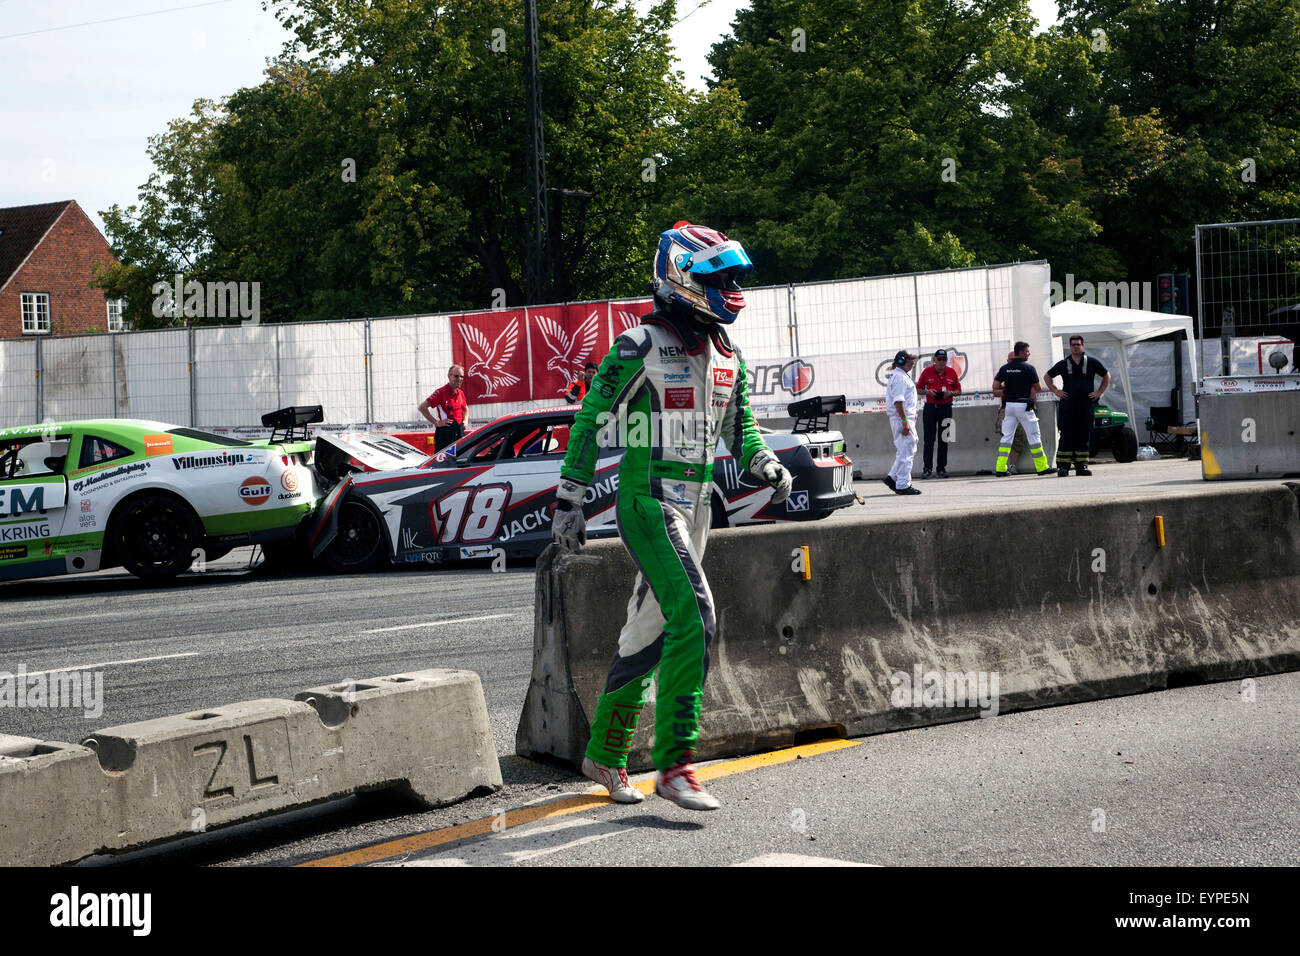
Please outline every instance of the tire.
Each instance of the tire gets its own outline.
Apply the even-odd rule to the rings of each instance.
[[[1117,462],[1126,463],[1134,461],[1137,457],[1138,447],[1138,441],[1135,433],[1130,426],[1123,426],[1113,439],[1112,450]]]
[[[377,564],[384,547],[385,537],[380,518],[373,509],[363,502],[354,498],[348,498],[339,506],[338,533],[319,558],[321,564],[329,570],[342,573],[356,573],[368,570]]]
[[[114,554],[126,570],[141,579],[154,580],[173,578],[188,569],[194,561],[194,551],[202,548],[204,540],[203,528],[191,509],[180,500],[169,495],[153,494],[139,497],[127,502],[113,514],[110,535]]]

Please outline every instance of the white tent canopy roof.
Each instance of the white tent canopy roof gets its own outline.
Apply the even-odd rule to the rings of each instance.
[[[1189,342],[1193,340],[1192,317],[1134,309],[1097,305],[1074,301],[1064,301],[1051,308],[1052,336],[1084,335],[1085,343],[1095,338],[1098,342],[1131,344],[1175,332],[1184,332]]]
[[[1136,309],[1097,305],[1074,301],[1064,301],[1051,307],[1052,336],[1083,335],[1086,349],[1088,344],[1116,345],[1122,372],[1122,386],[1130,416],[1134,408],[1125,346],[1171,333],[1184,332],[1186,337],[1189,362],[1195,376],[1199,379],[1199,367],[1195,355],[1191,317]]]

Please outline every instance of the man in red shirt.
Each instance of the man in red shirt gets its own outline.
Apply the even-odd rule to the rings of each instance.
[[[946,349],[938,349],[934,354],[932,364],[923,370],[917,382],[917,390],[926,396],[923,414],[923,479],[932,478],[932,466],[936,432],[939,432],[938,467],[937,472],[938,478],[947,478],[946,467],[948,450],[947,446],[948,438],[942,434],[952,416],[953,396],[962,390],[956,371],[948,366]]]
[[[466,397],[461,387],[465,376],[463,366],[453,364],[448,371],[448,383],[436,390],[418,406],[421,415],[435,426],[435,452],[452,444],[464,435],[467,407]],[[437,409],[438,417],[430,413]]]

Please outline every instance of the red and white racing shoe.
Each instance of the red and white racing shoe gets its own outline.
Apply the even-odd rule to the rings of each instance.
[[[642,792],[630,785],[625,769],[605,766],[595,763],[587,756],[582,763],[582,772],[585,777],[605,787],[608,791],[611,798],[616,802],[629,804],[642,802],[646,798]]]
[[[718,809],[722,803],[716,798],[702,789],[695,777],[693,765],[689,762],[691,754],[683,757],[671,768],[658,774],[655,788],[658,795],[673,802],[686,809],[706,811]]]

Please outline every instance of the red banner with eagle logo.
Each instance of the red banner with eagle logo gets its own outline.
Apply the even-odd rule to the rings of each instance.
[[[456,315],[451,317],[452,350],[455,362],[465,368],[466,376],[462,386],[469,404],[526,401],[530,399],[529,362],[525,309]]]
[[[493,403],[535,400],[546,402],[558,402],[575,376],[579,374],[587,362],[602,363],[615,337],[640,324],[640,318],[654,308],[649,298],[629,301],[587,303],[463,314],[450,317],[454,360],[465,367],[466,377],[463,387],[468,403]]]
[[[588,361],[600,364],[608,352],[610,343],[607,318],[608,307],[606,302],[528,308],[533,398],[544,401],[554,401],[561,398],[569,385]]]

